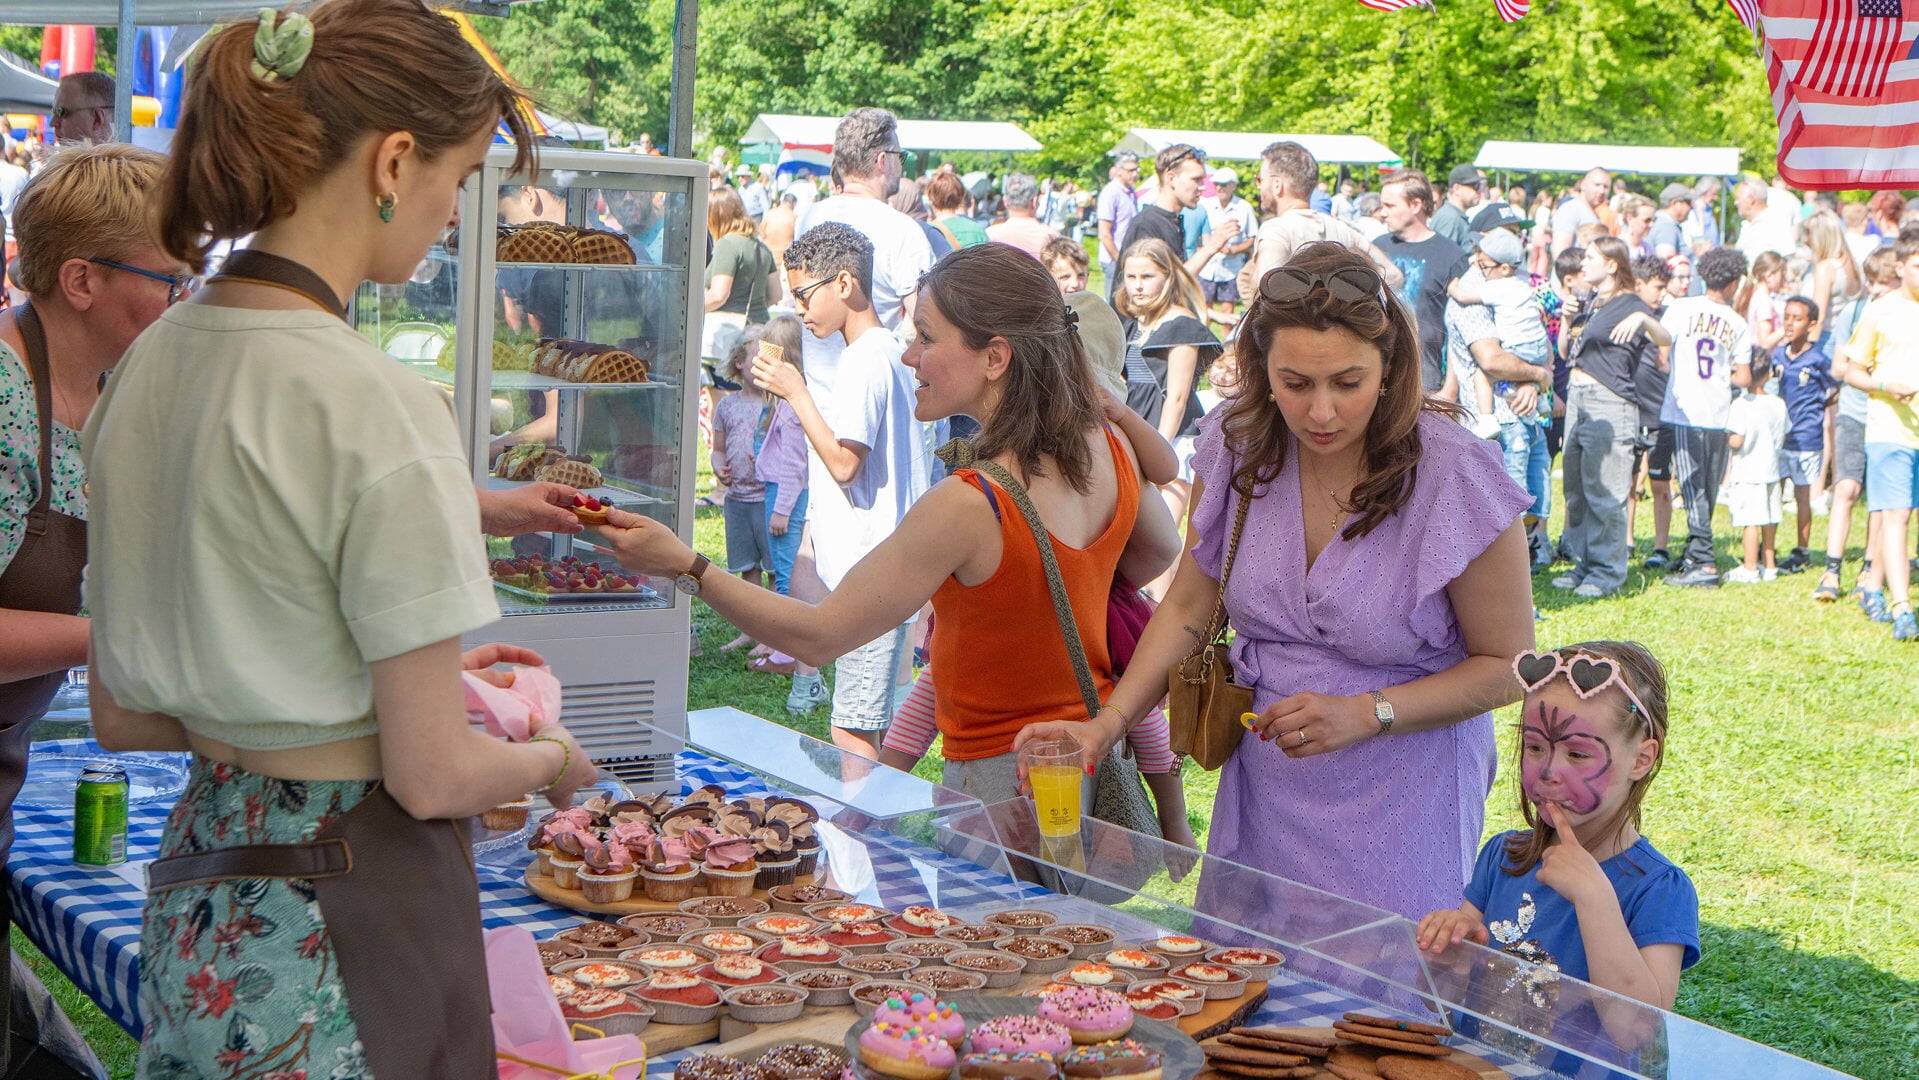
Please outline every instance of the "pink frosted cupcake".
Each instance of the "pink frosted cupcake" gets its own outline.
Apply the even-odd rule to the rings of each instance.
[[[756,860],[752,841],[742,837],[728,837],[711,841],[705,848],[701,874],[710,895],[728,897],[746,897],[752,894],[759,867]]]
[[[632,896],[638,871],[633,854],[625,845],[618,843],[606,843],[587,850],[583,856],[583,866],[579,871],[580,887],[587,902],[595,904],[611,904],[626,900]]]

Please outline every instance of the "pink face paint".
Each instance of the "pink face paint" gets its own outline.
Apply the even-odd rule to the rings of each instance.
[[[1539,701],[1530,707],[1522,732],[1521,780],[1523,793],[1530,803],[1558,803],[1578,815],[1590,814],[1599,807],[1614,778],[1612,749],[1593,722],[1579,713],[1562,711],[1559,707]]]

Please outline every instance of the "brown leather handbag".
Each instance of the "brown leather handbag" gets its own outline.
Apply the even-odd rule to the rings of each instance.
[[[1208,772],[1220,769],[1235,752],[1245,731],[1239,718],[1252,709],[1253,689],[1235,683],[1233,666],[1228,656],[1228,623],[1223,606],[1224,595],[1244,527],[1249,501],[1242,493],[1239,499],[1215,604],[1202,642],[1169,673],[1167,709],[1171,747],[1174,753],[1188,757]]]

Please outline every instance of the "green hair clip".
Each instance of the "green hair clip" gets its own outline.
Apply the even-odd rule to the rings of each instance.
[[[313,42],[313,25],[306,16],[298,13],[288,13],[281,19],[273,8],[262,8],[254,40],[255,59],[251,65],[252,73],[266,81],[296,76],[307,61]]]

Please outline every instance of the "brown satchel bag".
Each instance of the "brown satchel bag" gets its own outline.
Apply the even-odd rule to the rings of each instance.
[[[1240,495],[1215,604],[1201,643],[1169,673],[1167,710],[1172,752],[1192,758],[1203,770],[1219,770],[1236,750],[1245,731],[1239,717],[1252,709],[1253,689],[1234,683],[1226,632],[1229,625],[1223,609],[1224,594],[1244,527],[1249,500]]]

